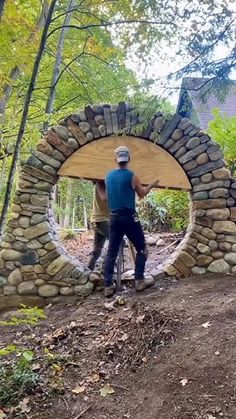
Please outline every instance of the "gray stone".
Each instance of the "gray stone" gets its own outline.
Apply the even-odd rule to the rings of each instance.
[[[31,225],[35,225],[47,220],[47,215],[39,214],[36,213],[32,215],[30,223]]]
[[[223,252],[219,251],[221,250],[215,250],[217,251],[213,251],[211,254],[211,256],[215,259],[221,259],[223,256],[224,255]]]
[[[236,253],[232,253],[234,252],[225,254],[224,258],[226,261],[227,262],[231,265],[236,265]]]
[[[158,144],[163,145],[167,139],[171,136],[173,132],[178,125],[181,120],[181,118],[180,116],[176,114],[168,121],[166,123],[163,127],[161,131],[160,136],[158,142]]]
[[[186,144],[186,148],[189,150],[191,150],[195,148],[200,145],[200,138],[198,137],[192,137]]]
[[[43,165],[42,161],[38,159],[38,158],[33,155],[31,155],[28,159],[26,163],[29,166],[35,167],[36,168],[41,169]]]
[[[192,273],[195,275],[204,275],[206,272],[206,268],[204,267],[200,267],[196,266],[192,268]]]
[[[33,153],[33,155],[37,157],[40,160],[47,165],[51,166],[56,169],[59,169],[61,165],[61,162],[39,151],[34,150]]]
[[[233,244],[232,247],[232,251],[235,252],[236,252],[236,244]]]
[[[23,237],[24,235],[24,229],[20,227],[15,229],[14,228],[13,233],[14,235],[19,237]]]
[[[221,168],[216,170],[213,170],[212,174],[215,179],[230,179],[231,177],[230,171],[224,167]]]
[[[104,119],[102,115],[95,115],[94,119],[98,127],[101,125],[105,126],[104,125]]]
[[[159,238],[156,242],[156,246],[158,247],[159,246],[164,246],[165,245],[165,241],[164,240],[160,238],[160,240]]]
[[[27,245],[28,248],[31,249],[36,250],[42,248],[43,246],[38,240],[34,239],[30,241]]]
[[[44,221],[44,222],[38,224],[34,226],[32,226],[28,228],[24,231],[24,234],[26,238],[31,239],[41,236],[46,233],[50,230],[50,226],[48,222]]]
[[[72,278],[78,279],[82,274],[83,272],[81,269],[81,268],[76,267],[72,272]]]
[[[79,111],[78,116],[79,114],[79,117],[82,122],[86,122],[87,120],[84,110],[80,110],[82,111]]]
[[[30,211],[34,212],[39,213],[45,214],[47,210],[46,207],[36,206],[35,206],[31,204],[23,204],[22,202],[22,206],[23,210]]]
[[[179,158],[179,160],[180,164],[184,164],[193,159],[204,151],[206,150],[207,146],[205,144],[201,144],[192,150],[189,151]],[[197,169],[192,169],[195,170],[199,170],[199,168]]]
[[[73,287],[66,286],[64,287],[60,287],[60,294],[65,296],[69,295],[73,295],[74,291]]]
[[[22,253],[18,251],[10,249],[3,249],[0,254],[0,258],[2,258],[7,261],[18,261],[19,259],[22,255]]]
[[[88,122],[81,122],[77,125],[79,125],[79,127],[84,134],[88,133],[90,130],[90,126]]]
[[[230,243],[236,243],[236,236],[232,236],[226,235],[225,238],[226,241]]]
[[[94,137],[92,136],[94,135],[90,132],[89,131],[86,135],[86,137],[88,141],[92,141]]]
[[[15,265],[14,262],[8,261],[10,262],[6,262],[5,265],[7,270],[13,271],[15,269]],[[1,265],[0,263],[0,267],[1,269]]]
[[[175,141],[179,140],[183,135],[183,131],[180,129],[178,128],[174,130],[171,136],[171,138]]]
[[[210,255],[210,249],[207,245],[200,243],[198,243],[197,248],[199,252],[206,255]]]
[[[22,276],[21,272],[19,268],[17,268],[13,271],[12,271],[8,277],[8,281],[9,285],[13,286],[17,286],[18,284],[22,282]]]
[[[81,122],[81,120],[78,114],[71,114],[70,117],[74,123],[79,124],[77,123]]]
[[[85,297],[91,294],[94,288],[94,284],[91,282],[89,280],[86,284],[82,285],[76,285],[74,288],[74,292],[77,294]]]
[[[190,170],[195,169],[193,168],[197,167],[197,164],[195,160],[193,160],[189,162],[184,165],[183,164],[183,169],[187,172]]]
[[[31,202],[33,205],[37,205],[46,206],[46,208],[49,204],[49,197],[46,195],[32,195],[31,198]]]
[[[42,285],[46,283],[45,282],[43,279],[39,278],[35,280],[35,284],[37,287]]]
[[[39,238],[40,243],[45,244],[53,240],[53,238],[52,234],[48,233],[46,234],[45,234]]]
[[[215,273],[228,273],[230,270],[230,268],[228,264],[224,259],[217,259],[219,260],[215,260],[208,266],[207,270],[210,272]]]
[[[21,252],[26,252],[24,251],[28,250],[28,246],[24,243],[20,241],[16,240],[13,245],[13,249]]]
[[[216,160],[224,158],[223,154],[221,150],[217,151],[216,151],[212,153],[208,153],[209,155],[210,160],[212,161],[216,161]]]
[[[53,186],[49,183],[44,181],[39,181],[35,186],[36,189],[39,190],[49,192],[51,191]],[[32,201],[32,198],[31,199]]]
[[[191,184],[194,186],[199,184],[200,183],[200,179],[198,178],[192,178],[191,180]]]
[[[28,193],[21,193],[23,194],[19,195],[19,198],[21,202],[25,203],[29,203],[30,200],[30,196],[32,196]]]
[[[56,259],[52,261],[46,269],[46,273],[52,276],[56,275],[66,264],[70,262],[70,259],[66,256],[62,254]]]
[[[206,215],[206,210],[200,209],[195,211],[195,216],[198,217],[204,217],[205,213]]]
[[[213,225],[213,230],[217,233],[228,234],[232,234],[232,235],[236,234],[236,226],[234,222],[230,221],[215,221]]]
[[[68,140],[69,135],[71,135],[69,130],[67,130],[69,129],[60,125],[56,125],[53,129],[60,138],[66,141]]]
[[[209,228],[203,228],[202,232],[201,233],[203,236],[210,240],[214,240],[216,237],[216,233]]]
[[[218,245],[218,243],[214,240],[210,240],[208,244],[209,248],[214,251],[217,249]]]
[[[235,205],[235,201],[236,203],[235,199],[231,198],[233,197],[228,197],[230,198],[227,198],[227,206],[230,207],[234,207]]]
[[[212,180],[212,174],[210,173],[205,173],[207,174],[203,174],[201,177],[201,182],[204,183],[210,183]]]
[[[4,295],[13,295],[17,294],[17,290],[15,286],[6,285],[5,287],[4,285]]]
[[[56,176],[57,172],[56,169],[55,169],[52,167],[48,165],[44,165],[42,168],[44,171],[53,176]],[[56,159],[59,160],[58,156],[58,154]]]
[[[207,153],[204,153],[200,154],[200,155],[196,157],[196,161],[198,165],[201,165],[207,163],[209,160]]]
[[[183,130],[185,130],[189,127],[191,126],[192,128],[192,124],[191,121],[187,118],[182,118],[178,125],[179,128]]]
[[[66,158],[61,152],[57,150],[53,150],[52,154],[51,156],[55,159],[59,161],[63,162],[67,159]],[[51,174],[54,174],[52,175],[56,174],[55,171],[54,167],[53,169],[52,167],[53,171],[52,173],[51,170],[50,170],[49,174],[51,171]],[[51,168],[51,166],[45,165],[49,168]]]
[[[204,183],[194,186],[193,191],[195,192],[205,190],[209,190],[217,188],[221,188],[223,185],[223,181],[221,180],[212,182],[206,183]]]
[[[202,192],[197,192],[192,194],[192,199],[195,200],[204,200],[208,199],[208,192],[206,191],[200,191]]]
[[[58,295],[59,293],[59,286],[47,284],[46,284],[39,286],[38,290],[38,294],[43,297],[53,297]]]
[[[74,149],[75,150],[77,150],[79,148],[79,144],[78,143],[74,138],[70,137],[68,140],[68,145]]]
[[[200,176],[213,170],[217,168],[222,168],[225,164],[223,160],[219,160],[215,162],[210,162],[203,165],[199,166],[188,173],[188,175],[193,177]],[[196,149],[194,151],[198,149],[196,147]],[[199,147],[201,147],[200,145]]]
[[[181,146],[175,154],[175,158],[177,159],[182,156],[186,153],[186,149],[183,145],[182,148]]]
[[[29,250],[22,255],[19,260],[22,265],[32,265],[36,264],[39,260],[37,253],[33,250]]]
[[[11,243],[15,241],[15,236],[11,234],[5,234],[3,237],[4,242]]]
[[[223,188],[218,188],[211,190],[209,193],[210,198],[222,198],[220,197],[227,198],[229,195],[229,191],[227,189]]]
[[[169,151],[171,154],[175,154],[180,148],[184,146],[189,139],[188,135],[181,138],[181,139],[174,143],[174,144],[169,150]],[[185,150],[187,149],[185,148],[184,148]]]
[[[155,130],[159,132],[161,131],[164,126],[165,122],[164,118],[161,116],[157,116],[159,117],[155,118],[154,123],[153,125]]]
[[[4,277],[0,276],[0,285],[1,287],[7,283],[7,279]]]
[[[37,287],[35,285],[34,281],[28,280],[30,281],[27,281],[23,282],[18,285],[18,293],[21,295],[37,295]]]
[[[221,209],[208,209],[206,212],[206,216],[209,217],[214,220],[227,220],[229,218],[230,214],[230,210],[227,208],[223,208]]]
[[[99,125],[98,128],[99,132],[101,136],[106,136],[107,134],[105,125]]]
[[[170,139],[166,141],[164,145],[163,144],[164,149],[168,150],[174,143],[174,140]]]
[[[229,242],[221,242],[218,244],[219,250],[220,250],[224,252],[227,252],[231,250],[232,246]]]

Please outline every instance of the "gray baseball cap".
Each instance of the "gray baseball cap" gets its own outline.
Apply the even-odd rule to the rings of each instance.
[[[118,163],[124,162],[128,162],[130,159],[130,152],[128,148],[124,146],[120,146],[115,150],[115,154],[116,160]]]

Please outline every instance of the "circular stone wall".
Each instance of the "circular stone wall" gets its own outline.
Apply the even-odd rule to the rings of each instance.
[[[51,205],[53,187],[58,179],[58,172],[62,165],[74,152],[87,143],[100,138],[115,135],[135,136],[152,142],[170,153],[186,173],[192,187],[190,192],[191,204],[191,216],[187,234],[172,256],[161,269],[157,267],[156,275],[188,276],[192,274],[204,274],[208,272],[236,273],[236,182],[230,177],[230,173],[225,166],[221,150],[209,137],[189,120],[176,115],[167,121],[159,112],[152,118],[143,130],[140,129],[140,117],[129,104],[119,103],[119,105],[99,105],[89,106],[77,114],[70,115],[49,131],[39,142],[21,171],[12,209],[11,218],[8,222],[3,239],[0,255],[0,294],[13,297],[14,302],[22,301],[70,302],[81,296],[87,296],[93,291],[93,285],[89,278],[89,272],[81,266],[76,259],[67,254],[57,240]]]

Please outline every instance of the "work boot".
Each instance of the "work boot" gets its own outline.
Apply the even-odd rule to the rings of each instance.
[[[113,295],[115,292],[116,288],[115,284],[113,284],[109,286],[105,286],[104,293],[105,297],[109,297],[113,296]]]
[[[154,283],[155,282],[153,277],[151,276],[140,280],[135,280],[135,288],[137,292],[142,291],[149,287],[151,287]]]

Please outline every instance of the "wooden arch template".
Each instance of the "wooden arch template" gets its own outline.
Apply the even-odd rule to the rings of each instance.
[[[0,300],[15,305],[23,301],[27,303],[54,302],[72,302],[82,295],[90,295],[94,286],[90,279],[90,272],[64,250],[57,238],[55,223],[52,210],[52,193],[59,176],[64,176],[93,178],[104,177],[106,170],[112,167],[114,161],[113,150],[117,145],[126,144],[131,150],[131,163],[140,176],[143,183],[160,178],[160,185],[190,191],[190,222],[184,239],[163,266],[157,266],[153,274],[156,278],[161,275],[178,277],[204,274],[210,272],[236,273],[236,183],[225,166],[222,152],[210,137],[188,119],[175,115],[167,119],[159,112],[143,127],[140,121],[142,117],[128,104],[122,102],[117,105],[98,105],[88,106],[83,110],[67,117],[51,129],[39,142],[21,171],[12,207],[12,213],[5,230],[0,253]]]

